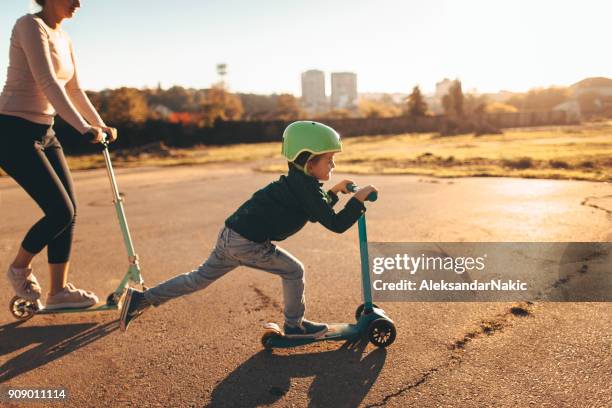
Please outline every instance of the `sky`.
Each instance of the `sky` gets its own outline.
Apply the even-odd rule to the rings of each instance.
[[[216,63],[226,63],[228,67],[227,83],[232,91],[267,94],[288,92],[300,96],[300,73],[309,69],[325,70],[328,92],[330,72],[348,71],[357,73],[359,92],[408,92],[417,84],[426,94],[435,90],[435,83],[446,77],[461,79],[464,89],[482,92],[525,91],[533,87],[566,86],[590,76],[612,76],[612,23],[612,2],[600,0],[427,0],[258,0],[82,0],[75,17],[62,25],[74,41],[81,81],[85,88],[95,90],[124,86],[139,87],[174,86],[206,88],[217,80]],[[0,5],[0,83],[5,82],[11,29],[16,19],[33,9],[31,0],[1,0]]]

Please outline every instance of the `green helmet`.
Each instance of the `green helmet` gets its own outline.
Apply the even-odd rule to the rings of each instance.
[[[321,123],[310,121],[296,121],[287,126],[283,134],[282,154],[289,162],[293,162],[301,153],[307,151],[314,155],[332,152],[338,152],[342,151],[342,146],[339,134],[332,128]]]

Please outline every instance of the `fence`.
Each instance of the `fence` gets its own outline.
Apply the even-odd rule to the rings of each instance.
[[[243,143],[254,143],[280,141],[284,129],[289,122],[281,121],[217,121],[213,127],[203,128],[159,121],[148,121],[141,125],[131,125],[118,128],[120,136],[115,148],[127,148],[141,146],[156,142],[163,142],[169,146],[186,147],[202,144],[211,145],[223,145]],[[437,132],[447,124],[448,118],[442,115],[418,118],[408,117],[328,119],[323,122],[336,129],[345,137],[365,135],[378,135],[408,133]],[[531,112],[487,114],[480,118],[490,125],[500,128],[541,126],[571,124],[565,112],[559,111]],[[74,130],[64,123],[58,123],[55,129],[67,153],[86,153],[94,150],[94,146],[88,146]]]

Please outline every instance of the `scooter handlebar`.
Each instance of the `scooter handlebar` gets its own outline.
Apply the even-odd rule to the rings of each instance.
[[[108,147],[110,143],[109,140],[109,135],[105,132],[103,132],[103,136],[104,134],[103,140],[99,142],[104,147]],[[95,140],[95,135],[94,135],[90,132],[86,133],[89,135],[88,139],[91,143],[92,142]]]
[[[371,193],[370,193],[366,199],[366,201],[371,201],[373,202],[377,200],[378,196],[377,192],[375,191]],[[359,189],[360,188],[356,185],[352,183],[348,183],[350,184],[347,184],[347,189],[352,192],[354,193],[358,191]]]

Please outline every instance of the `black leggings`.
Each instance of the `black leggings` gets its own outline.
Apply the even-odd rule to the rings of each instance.
[[[26,251],[37,254],[47,245],[48,262],[54,264],[67,262],[70,256],[76,211],[76,204],[71,177],[62,148],[51,126],[38,124],[17,117],[0,114],[0,167],[20,185],[34,200],[45,214],[27,233],[21,244]]]

